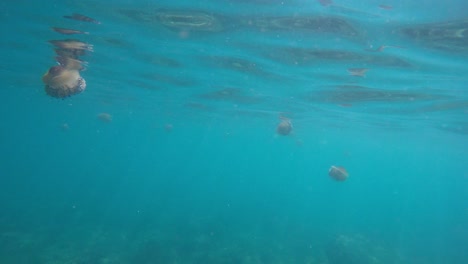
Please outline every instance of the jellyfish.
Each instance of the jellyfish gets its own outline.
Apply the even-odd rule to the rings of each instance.
[[[86,82],[84,78],[82,78],[78,70],[68,68],[62,65],[52,67],[46,72],[42,78],[45,85],[45,90],[47,94],[53,97],[60,98],[65,98],[70,96],[76,94],[80,93],[85,90],[86,86]]]
[[[80,93],[85,90],[86,86],[86,82],[84,78],[81,77],[79,71],[83,70],[83,64],[81,61],[68,57],[64,57],[60,56],[56,58],[59,65],[51,67],[43,76],[42,79],[45,85],[45,90],[47,94],[53,97],[59,98],[63,98],[68,97],[72,95]]]
[[[65,39],[63,40],[49,40],[50,43],[55,46],[56,58],[58,65],[50,67],[47,72],[43,75],[42,79],[45,85],[45,91],[50,96],[58,98],[63,98],[83,92],[86,88],[86,81],[80,74],[86,64],[78,59],[80,56],[84,55],[88,52],[93,51],[93,45],[74,39]],[[68,35],[77,34],[89,34],[86,32],[72,29],[57,27],[52,27],[53,30],[59,33]],[[99,24],[100,22],[84,15],[76,14],[64,17],[67,18]]]
[[[102,121],[103,122],[108,123],[112,122],[112,115],[108,113],[102,112],[97,115],[98,119]]]
[[[173,124],[169,123],[168,123],[164,125],[164,129],[168,132],[172,131],[173,129]]]
[[[278,125],[276,130],[279,135],[281,135],[285,136],[290,134],[292,130],[292,124],[290,120],[290,119],[284,117],[280,117],[281,121]]]
[[[330,177],[337,181],[345,181],[348,177],[349,175],[347,171],[344,167],[336,166],[331,166],[328,173]]]
[[[68,131],[70,128],[68,124],[69,123],[63,123],[61,126],[62,131]]]

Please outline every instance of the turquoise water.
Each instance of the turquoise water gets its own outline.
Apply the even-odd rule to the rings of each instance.
[[[323,6],[319,1],[292,0],[118,1],[22,1],[0,2],[2,33],[1,95],[0,166],[0,264],[159,263],[305,263],[309,264],[468,263],[468,90],[468,22],[466,1],[335,1]],[[93,45],[94,50],[81,58],[89,64],[81,74],[87,83],[86,91],[61,100],[47,95],[40,77],[56,62],[51,40],[75,38]],[[350,177],[344,182],[334,181],[327,173],[332,165],[345,167]],[[289,118],[294,128],[286,137],[275,132],[282,118]],[[62,18],[75,12],[101,21],[101,25]],[[52,26],[86,31],[90,34],[65,36],[51,30]],[[353,68],[367,69],[362,76],[352,76]]]

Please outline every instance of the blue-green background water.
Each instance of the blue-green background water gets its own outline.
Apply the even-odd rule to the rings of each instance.
[[[18,1],[1,2],[1,84],[0,177],[0,263],[331,263],[468,263],[468,89],[468,24],[466,1],[337,1],[325,7],[317,1],[283,1],[269,0],[247,1],[95,1]],[[52,26],[78,29],[91,33],[75,37],[94,45],[94,51],[83,57],[89,65],[82,73],[88,84],[85,92],[63,100],[47,97],[40,76],[55,64],[53,47],[47,40],[68,38],[50,30]],[[187,17],[184,22],[214,21],[209,28],[181,25],[162,19],[173,14]],[[331,165],[345,166],[350,175],[346,182],[334,182],[327,174]],[[275,133],[280,116],[291,118],[294,133],[284,137]],[[85,14],[101,21],[100,25],[63,19],[73,13]],[[365,77],[349,76],[348,68],[369,68]],[[96,115],[109,112],[113,121],[104,123]],[[377,52],[379,45],[395,46]],[[408,27],[418,34],[404,34]],[[391,5],[392,9],[379,8],[380,4]]]

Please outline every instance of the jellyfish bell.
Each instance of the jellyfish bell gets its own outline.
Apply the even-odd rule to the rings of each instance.
[[[68,131],[70,128],[68,124],[69,123],[63,123],[61,126],[62,131]]]
[[[45,84],[54,88],[58,88],[66,86],[69,87],[73,87],[81,76],[77,70],[70,70],[65,67],[61,65],[57,66],[53,66],[43,75],[42,79]]]
[[[78,70],[72,69],[68,69],[64,66],[61,65],[57,66],[53,66],[43,75],[42,79],[45,85],[45,90],[48,95],[52,97],[61,98],[69,97],[69,96],[80,93],[85,90],[86,86],[86,82],[80,75]]]
[[[169,123],[167,123],[166,125],[165,123],[164,129],[168,132],[172,131],[173,129],[173,124]]]
[[[344,167],[336,166],[331,166],[328,173],[330,177],[337,181],[345,181],[348,177],[349,175],[347,171]]]
[[[281,121],[278,125],[276,130],[279,135],[283,135],[285,136],[290,134],[292,130],[292,125],[291,121],[287,118],[282,117],[281,120]]]
[[[112,115],[108,113],[102,112],[101,114],[100,112],[97,116],[98,119],[103,122],[108,123],[112,122]]]
[[[56,57],[58,64],[60,65],[51,67],[44,75],[42,79],[45,84],[45,90],[47,94],[53,97],[62,98],[68,97],[75,94],[79,93],[85,90],[86,86],[86,81],[80,76],[79,71],[84,69],[83,62],[73,58],[61,56]]]
[[[54,66],[49,68],[48,73],[47,71],[43,77],[43,79],[44,81],[44,78],[48,78],[50,76],[56,76],[58,75],[66,69],[62,66]]]

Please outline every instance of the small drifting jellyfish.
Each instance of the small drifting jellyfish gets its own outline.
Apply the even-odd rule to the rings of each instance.
[[[63,123],[61,126],[62,131],[68,131],[70,128],[68,124],[69,123]]]
[[[79,72],[85,69],[86,63],[78,59],[80,56],[84,55],[89,51],[93,51],[93,46],[87,43],[74,39],[65,39],[63,40],[49,40],[50,43],[55,46],[56,58],[58,65],[50,67],[47,72],[43,75],[42,80],[45,85],[45,91],[50,97],[63,98],[80,93],[86,89],[86,82]],[[78,34],[89,34],[86,32],[72,29],[57,27],[52,27],[53,30],[59,33],[67,35]],[[71,16],[64,16],[67,18],[88,22],[99,23],[98,21],[82,15],[74,14]]]
[[[348,177],[349,175],[347,171],[344,167],[336,166],[331,166],[328,173],[330,177],[337,181],[345,181]]]
[[[97,116],[97,118],[103,122],[108,123],[112,122],[112,115],[108,114],[110,113],[106,113],[102,112],[104,113],[99,113]]]
[[[164,129],[168,132],[171,132],[173,129],[173,124],[169,123],[168,123],[164,125]]]
[[[289,135],[292,131],[292,124],[290,120],[290,119],[284,117],[280,117],[281,121],[278,125],[276,130],[279,135],[283,135],[284,136]]]
[[[70,96],[76,94],[80,93],[84,91],[86,87],[86,83],[85,79],[81,77],[78,69],[70,67],[66,65],[60,65],[58,66],[53,66],[43,75],[42,79],[45,85],[45,90],[48,95],[53,97],[60,98],[65,98]]]
[[[348,71],[348,73],[352,76],[365,77],[366,74],[369,69],[367,68],[349,68]]]

